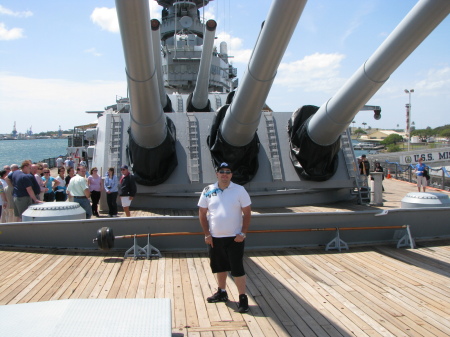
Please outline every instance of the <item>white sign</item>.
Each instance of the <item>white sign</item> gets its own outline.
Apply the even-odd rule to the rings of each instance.
[[[419,158],[422,158],[424,163],[430,163],[440,161],[450,161],[450,152],[447,148],[445,151],[434,151],[426,152],[410,155],[406,155],[400,156],[400,164],[407,165],[411,164],[415,164],[418,162]]]

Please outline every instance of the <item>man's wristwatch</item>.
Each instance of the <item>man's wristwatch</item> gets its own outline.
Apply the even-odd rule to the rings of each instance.
[[[211,233],[210,235],[205,236],[205,240],[210,237],[211,237]]]
[[[246,234],[242,232],[241,232],[237,235],[243,236],[241,237],[246,238]]]

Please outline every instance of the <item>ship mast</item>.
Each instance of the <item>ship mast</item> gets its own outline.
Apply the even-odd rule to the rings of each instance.
[[[163,7],[161,28],[162,62],[163,69],[164,83],[168,93],[187,94],[191,93],[196,87],[205,36],[205,17],[200,15],[199,9],[209,4],[209,0],[194,0],[188,1],[166,0],[157,0],[158,4]],[[219,52],[214,47],[211,64],[211,73],[208,86],[208,92],[230,93],[238,85],[233,82],[238,71],[228,63],[227,47],[225,42],[221,42]]]

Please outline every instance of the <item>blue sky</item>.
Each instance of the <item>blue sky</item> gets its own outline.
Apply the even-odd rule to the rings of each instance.
[[[95,117],[84,112],[87,110],[102,110],[106,106],[114,103],[116,96],[126,96],[126,83],[122,47],[113,0],[50,1],[46,0],[0,0],[0,133],[10,133],[15,120],[19,132],[24,132],[31,127],[36,132],[70,128],[93,121]],[[309,0],[305,8],[279,68],[267,102],[274,111],[294,111],[302,105],[311,104],[320,106],[336,93],[339,88],[372,54],[418,1],[412,0]],[[405,109],[408,98],[403,89],[414,89],[411,99],[412,107],[412,120],[417,128],[435,127],[450,123],[450,17],[447,17],[401,65],[368,103],[382,106],[382,119],[375,121],[371,112],[360,112],[355,118],[355,126],[361,126],[363,122],[374,128],[404,128],[406,122]],[[205,19],[214,18],[218,23],[217,44],[226,40],[233,63],[241,79],[256,39],[261,23],[267,16],[273,0],[214,0],[205,9]],[[160,19],[161,8],[154,0],[150,0],[151,17]]]

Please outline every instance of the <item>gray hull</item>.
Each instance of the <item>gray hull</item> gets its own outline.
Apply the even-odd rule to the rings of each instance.
[[[6,224],[0,224],[1,246],[60,248],[97,249],[97,243],[92,243],[100,227],[111,227],[116,235],[143,234],[149,233],[200,232],[198,216],[164,216],[162,217],[150,217],[60,221]],[[448,223],[450,208],[418,208],[414,209],[399,209],[391,210],[385,215],[376,216],[381,211],[310,213],[262,214],[252,215],[252,224],[250,230],[303,229],[375,227],[409,225],[412,237],[416,240],[450,237],[450,230]],[[263,248],[274,248],[308,246],[325,246],[336,237],[336,231],[306,231],[308,232],[250,233],[246,240],[246,247],[250,249]],[[405,233],[405,229],[358,229],[358,230],[340,230],[340,238],[349,245],[389,242],[396,243]],[[150,244],[162,251],[180,251],[206,249],[202,235],[151,237]],[[114,249],[128,249],[134,244],[132,239],[115,240]],[[138,245],[143,247],[148,243],[146,238],[138,238]]]

